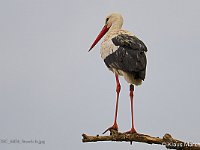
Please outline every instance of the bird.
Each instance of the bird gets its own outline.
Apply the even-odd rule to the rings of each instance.
[[[132,33],[126,30],[122,29],[123,22],[123,18],[121,14],[117,13],[112,13],[106,17],[104,26],[89,49],[90,52],[94,47],[100,40],[104,35],[105,37],[101,44],[100,53],[103,60],[108,69],[114,73],[116,82],[116,101],[114,118],[114,122],[112,126],[106,129],[103,134],[109,131],[114,130],[118,131],[118,125],[117,120],[118,110],[119,96],[121,89],[120,81],[119,80],[119,76],[123,76],[127,83],[129,84],[130,88],[129,94],[130,98],[131,114],[131,129],[124,133],[131,134],[137,133],[137,132],[134,126],[134,109],[133,105],[134,87],[141,85],[145,78],[146,74],[147,59],[146,55],[147,49],[146,45],[138,38]]]

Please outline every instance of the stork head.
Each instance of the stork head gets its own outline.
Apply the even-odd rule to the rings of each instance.
[[[121,28],[123,24],[123,19],[121,15],[117,13],[114,13],[110,14],[110,15],[106,17],[105,24],[103,28],[93,43],[90,48],[89,51],[96,45],[99,41],[108,31],[113,30],[121,29]]]

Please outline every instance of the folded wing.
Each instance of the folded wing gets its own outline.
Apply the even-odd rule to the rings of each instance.
[[[104,60],[104,61],[109,68],[113,68],[127,72],[133,74],[135,79],[140,79],[144,80],[146,71],[147,60],[146,57],[145,52],[147,52],[147,48],[143,42],[136,37],[134,36],[130,36],[125,34],[121,34],[113,38],[112,41],[116,47],[117,45],[118,47],[118,49],[114,52],[106,57]]]

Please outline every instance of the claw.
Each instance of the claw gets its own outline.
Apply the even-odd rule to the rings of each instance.
[[[105,134],[107,132],[111,130],[111,127],[107,129],[101,134]]]
[[[111,132],[113,130],[117,132],[118,130],[118,126],[119,125],[115,124],[114,125],[105,130],[103,133],[104,134],[109,131]]]
[[[127,134],[133,134],[137,133],[135,129],[134,128],[130,128],[132,129],[124,133]]]

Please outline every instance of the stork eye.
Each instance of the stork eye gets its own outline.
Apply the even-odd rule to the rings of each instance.
[[[110,18],[106,18],[105,24],[107,24],[107,23],[109,19]]]

